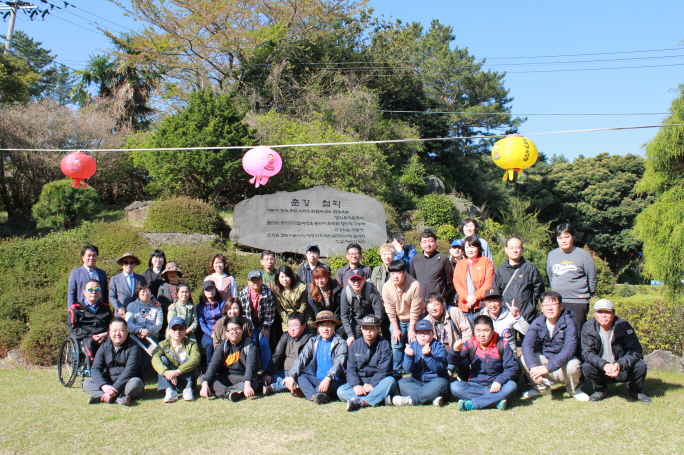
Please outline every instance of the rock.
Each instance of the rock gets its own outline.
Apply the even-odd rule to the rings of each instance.
[[[170,233],[141,233],[151,245],[155,248],[168,244],[179,245],[193,245],[211,242],[219,238],[218,236],[211,234],[200,234]]]
[[[426,184],[425,194],[445,194],[445,186],[443,181],[435,175],[430,175],[425,178]]]
[[[233,218],[233,228],[230,234],[231,241],[240,247],[281,252],[290,252],[303,254],[308,244],[317,244],[321,251],[321,256],[326,257],[345,252],[348,243],[358,243],[363,249],[385,243],[386,239],[386,217],[382,204],[374,198],[360,194],[345,192],[326,186],[318,186],[310,189],[293,192],[280,192],[269,195],[257,196],[240,202],[235,208]]]
[[[13,349],[8,352],[5,360],[9,363],[25,363],[25,361],[22,356],[19,349]]]
[[[147,212],[149,208],[156,201],[136,201],[124,208],[126,218],[134,225],[138,226],[142,226],[143,223],[147,216]]]
[[[649,370],[660,370],[676,372],[683,372],[682,363],[678,357],[670,351],[661,350],[657,350],[643,357],[646,363],[647,363]]]

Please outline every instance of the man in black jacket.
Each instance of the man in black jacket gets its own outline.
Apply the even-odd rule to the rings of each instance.
[[[305,316],[298,312],[294,312],[289,315],[287,323],[287,333],[283,334],[278,343],[274,353],[263,373],[262,379],[263,387],[263,395],[269,395],[274,393],[288,391],[283,379],[287,378],[287,373],[298,357],[302,349],[312,336],[308,329]]]
[[[92,279],[86,282],[82,292],[83,300],[70,306],[68,314],[68,328],[72,336],[81,341],[88,357],[93,361],[96,353],[102,343],[106,341],[108,334],[108,327],[112,317],[109,304],[101,302],[102,284],[97,280]]]
[[[594,318],[587,321],[582,328],[581,340],[584,362],[581,366],[585,376],[591,381],[595,391],[590,397],[590,401],[600,401],[608,396],[607,383],[627,382],[629,396],[641,402],[648,402],[652,400],[642,392],[647,372],[647,365],[642,359],[643,352],[640,343],[632,327],[627,321],[616,317],[613,303],[605,298],[594,303]]]
[[[337,393],[340,400],[347,402],[347,411],[352,411],[369,406],[376,406],[384,402],[388,404],[387,398],[395,391],[397,384],[392,374],[392,350],[388,341],[379,336],[381,321],[373,314],[363,317],[360,323],[363,337],[354,341],[351,345],[348,352],[346,376],[348,382],[338,388]]]
[[[91,377],[84,382],[82,389],[90,395],[89,404],[101,402],[113,403],[115,399],[118,404],[129,406],[133,399],[141,395],[144,389],[144,382],[138,377],[141,363],[141,348],[130,339],[127,324],[121,317],[114,317],[110,323],[108,332],[109,338],[98,350],[91,370]]]
[[[537,268],[532,264],[526,261],[522,255],[524,250],[522,241],[517,235],[507,239],[505,250],[508,258],[495,272],[495,286],[501,294],[504,303],[513,304],[518,308],[523,318],[530,324],[536,317],[536,303],[545,290],[541,275]]]
[[[206,373],[201,378],[202,383],[200,395],[207,399],[212,393],[221,398],[227,398],[231,401],[237,401],[245,397],[250,399],[255,393],[252,385],[257,386],[256,377],[259,353],[257,348],[252,342],[251,337],[243,336],[242,320],[238,317],[231,317],[226,320],[226,334],[227,338],[220,343],[214,352]]]

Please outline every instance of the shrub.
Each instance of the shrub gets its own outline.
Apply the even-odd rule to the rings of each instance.
[[[613,295],[615,296],[624,298],[625,297],[630,297],[636,295],[635,291],[631,286],[627,285],[616,285],[615,288]]]
[[[149,208],[147,217],[144,223],[144,229],[149,232],[167,233],[168,232],[214,234],[223,235],[227,233],[227,226],[214,206],[185,197],[178,197],[157,202]]]
[[[83,221],[92,219],[103,209],[99,198],[94,188],[72,188],[69,178],[48,183],[43,186],[38,202],[32,208],[32,215],[37,221],[38,228],[47,228],[59,230],[64,230],[73,228]]]
[[[28,324],[29,330],[23,338],[20,345],[21,352],[28,362],[44,366],[52,365],[56,364],[60,345],[64,339],[68,336],[68,332],[66,324],[66,313],[63,307],[60,309],[52,309],[44,305],[40,305],[33,310],[30,315]]]
[[[655,297],[651,295],[637,295],[630,297],[621,297],[614,295],[608,297],[616,305],[616,315],[630,322],[638,336],[645,355],[657,349],[668,350],[680,356],[684,353],[684,333],[681,329],[684,325],[684,307],[681,301],[668,301],[661,297]]]
[[[431,194],[425,196],[419,200],[417,208],[417,214],[418,220],[422,221],[425,225],[432,227],[438,227],[446,224],[455,226],[460,223],[460,213],[452,202],[446,195]]]
[[[397,231],[401,231],[401,217],[395,208],[391,205],[385,201],[381,201],[384,208],[386,219],[386,229],[388,234]]]
[[[589,250],[586,245],[584,249],[590,253],[596,269],[597,275],[597,282],[595,296],[599,297],[612,294],[614,291],[616,280],[607,262],[602,259],[593,252]]]
[[[5,358],[8,352],[18,347],[20,344],[21,339],[28,329],[27,325],[21,321],[13,319],[0,319],[0,324],[3,329],[0,333],[0,358]]]
[[[450,244],[453,240],[461,238],[462,236],[460,232],[457,228],[452,225],[445,224],[438,227],[436,232],[438,239],[442,239]]]

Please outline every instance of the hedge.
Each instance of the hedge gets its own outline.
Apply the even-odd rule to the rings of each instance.
[[[149,207],[147,217],[144,222],[144,228],[147,232],[168,233],[166,232],[212,234],[224,235],[228,233],[228,229],[223,219],[219,214],[215,207],[210,204],[198,201],[185,197],[178,197],[157,202]]]

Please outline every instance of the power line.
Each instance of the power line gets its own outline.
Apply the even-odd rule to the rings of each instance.
[[[429,142],[463,140],[503,138],[510,135],[506,134],[499,135],[482,135],[435,138],[421,138],[386,140],[337,142],[298,144],[267,145],[267,147],[274,148],[308,147],[329,146],[361,145],[366,144],[380,144],[410,142]],[[83,150],[90,150],[100,152],[120,152],[143,151],[187,151],[220,150],[234,149],[241,150],[256,147],[256,145],[249,145],[247,146],[229,146],[195,147],[151,148],[117,149],[80,149]],[[528,133],[523,136],[531,136],[594,132],[614,131],[638,129],[659,128],[677,126],[684,126],[684,124],[663,124],[659,125],[652,125],[621,127],[602,128],[535,133]],[[0,151],[45,152],[72,152],[76,149],[24,149],[0,148]]]
[[[522,116],[633,116],[656,115],[669,115],[669,113],[517,113],[495,112],[468,112],[446,111],[422,111],[400,110],[379,110],[379,112],[388,113],[428,114],[448,114],[471,115],[499,115]]]
[[[130,28],[117,23],[105,18],[95,14],[73,4],[69,5],[72,6],[77,9],[98,18],[115,25],[125,30],[130,31]]]
[[[56,18],[63,21],[67,22],[71,24],[89,31],[96,34],[100,35],[104,35],[104,33],[91,29],[81,25],[65,19],[60,17],[56,15],[52,15],[52,17]]]

